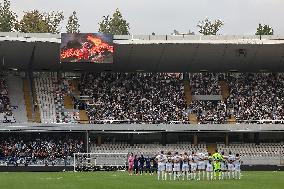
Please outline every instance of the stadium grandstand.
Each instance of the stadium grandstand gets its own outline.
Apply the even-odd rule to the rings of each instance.
[[[277,0],[245,1],[236,0],[166,1],[116,1],[112,0],[96,1],[87,0],[79,1],[62,0],[53,2],[44,0],[24,1],[0,0],[0,189],[120,189],[125,188],[146,189],[183,189],[187,188],[234,189],[281,189],[284,185],[284,26],[280,20],[284,17],[284,1]]]
[[[0,33],[0,171],[86,171],[109,170],[126,170],[131,167],[130,154],[150,158],[155,171],[159,170],[156,163],[156,157],[161,157],[160,151],[184,153],[207,154],[213,154],[218,151],[227,157],[232,153],[241,157],[241,170],[283,170],[284,160],[284,73],[284,45],[282,36],[212,36],[134,35],[114,35],[113,42],[115,47],[113,64],[70,63],[60,62],[59,56],[61,40],[61,35],[46,34]]]

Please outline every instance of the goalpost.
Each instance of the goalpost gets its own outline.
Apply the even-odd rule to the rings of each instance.
[[[97,168],[105,169],[110,168],[120,168],[126,170],[127,164],[128,153],[74,153],[73,156],[73,164],[74,172],[76,172],[76,169],[80,169],[81,171],[88,170],[94,170]]]

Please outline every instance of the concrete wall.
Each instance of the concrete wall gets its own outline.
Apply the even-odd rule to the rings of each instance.
[[[132,132],[162,132],[160,131],[169,132],[173,132],[192,131],[197,132],[201,131],[212,132],[259,132],[274,131],[272,132],[284,131],[284,124],[52,124],[30,123],[21,123],[9,124],[5,123],[0,125],[0,131],[53,131],[109,131]]]

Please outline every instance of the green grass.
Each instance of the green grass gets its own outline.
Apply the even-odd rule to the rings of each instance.
[[[9,173],[0,173],[0,189],[122,189],[126,188],[135,189],[187,189],[191,188],[198,189],[202,188],[211,189],[280,189],[284,188],[284,172],[243,172],[243,176],[241,180],[206,181],[156,181],[156,175],[152,176],[142,175],[144,176],[128,176],[126,172],[96,172],[90,173],[86,172],[82,173],[65,172],[51,173]]]

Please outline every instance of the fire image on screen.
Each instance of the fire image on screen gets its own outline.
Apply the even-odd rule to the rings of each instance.
[[[62,33],[61,36],[60,59],[61,62],[72,62],[74,63],[79,62],[102,63],[113,63],[113,55],[114,51],[113,42],[113,36],[100,33],[80,33],[72,34]]]

